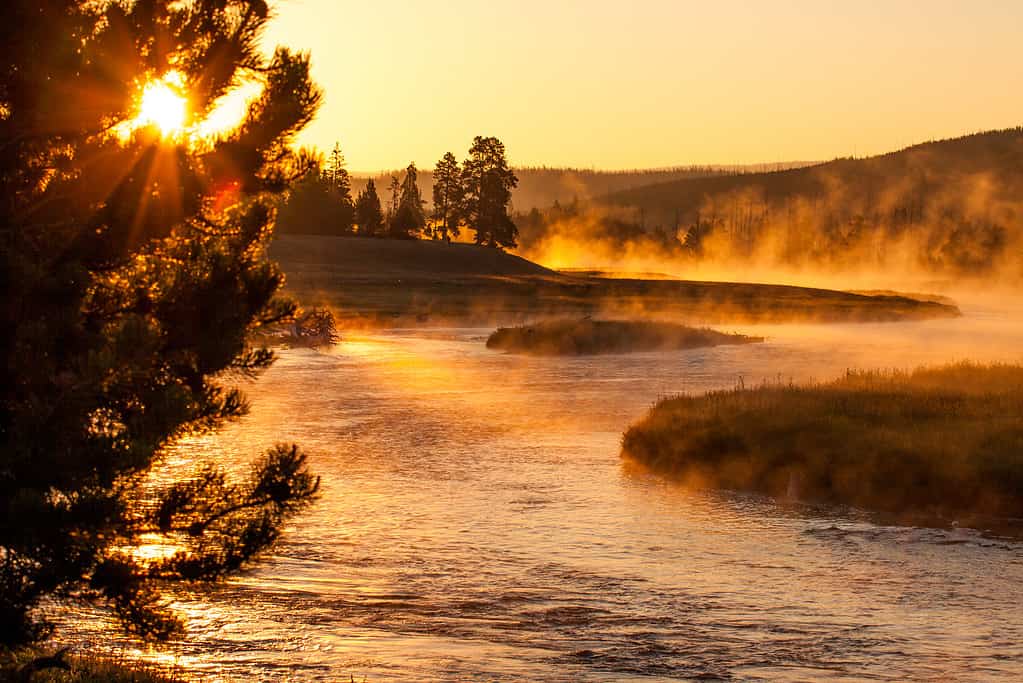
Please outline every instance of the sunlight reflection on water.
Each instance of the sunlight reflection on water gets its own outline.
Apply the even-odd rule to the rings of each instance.
[[[737,331],[767,335],[764,345],[568,359],[518,357],[488,352],[482,343],[487,330],[401,330],[346,339],[331,351],[288,350],[268,374],[248,387],[254,412],[218,435],[185,442],[174,455],[182,461],[214,453],[241,464],[276,441],[293,440],[304,445],[323,480],[324,499],[294,524],[267,563],[209,594],[181,593],[177,603],[189,617],[189,638],[163,655],[210,680],[396,680],[674,680],[698,677],[767,680],[1013,679],[1023,677],[1023,545],[967,531],[881,526],[853,513],[780,504],[760,497],[718,492],[690,492],[622,465],[618,457],[619,437],[659,396],[779,380],[827,379],[854,367],[904,367],[958,359],[1023,361],[1023,328],[1002,316],[981,310],[965,319],[906,324],[738,327]],[[84,618],[76,626],[83,640],[107,638]]]

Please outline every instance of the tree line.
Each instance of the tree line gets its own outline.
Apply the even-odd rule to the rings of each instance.
[[[400,180],[397,174],[391,176],[385,204],[374,180],[370,178],[364,190],[353,197],[351,176],[346,169],[344,156],[337,143],[324,162],[299,182],[281,205],[278,218],[278,230],[282,233],[349,235],[378,238],[451,240],[460,237],[463,230],[471,231],[474,244],[495,248],[514,248],[517,244],[518,229],[509,212],[512,192],[518,183],[518,178],[507,162],[504,144],[495,137],[476,136],[462,163],[449,151],[437,162],[433,171],[432,203],[429,210],[418,186],[418,168],[411,162]]]

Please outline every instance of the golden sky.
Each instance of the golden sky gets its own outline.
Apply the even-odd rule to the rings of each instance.
[[[489,0],[282,0],[266,42],[312,51],[314,76],[326,91],[324,107],[299,142],[328,150],[339,139],[351,170],[362,171],[401,168],[411,161],[428,168],[448,150],[462,158],[474,135],[495,135],[505,142],[512,164],[624,168],[716,163],[747,163],[821,159],[879,153],[916,142],[1023,123],[1023,0],[702,0],[510,0],[502,3]]]

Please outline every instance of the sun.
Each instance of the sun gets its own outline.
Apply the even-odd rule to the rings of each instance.
[[[166,137],[177,137],[185,132],[188,115],[188,102],[182,91],[183,80],[178,72],[170,72],[161,79],[150,82],[143,89],[139,106],[139,113],[135,120],[136,127],[154,126]]]
[[[116,125],[112,131],[126,145],[140,129],[149,129],[155,131],[166,141],[196,145],[208,145],[237,129],[247,116],[251,103],[261,95],[265,86],[260,80],[244,80],[203,110],[199,117],[190,98],[188,85],[183,74],[177,71],[169,71],[159,78],[151,80],[140,86],[135,102],[134,114]]]

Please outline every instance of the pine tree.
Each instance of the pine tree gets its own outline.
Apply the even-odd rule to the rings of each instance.
[[[244,414],[248,405],[231,378],[254,375],[273,362],[272,352],[249,344],[250,332],[293,316],[294,305],[276,298],[283,275],[264,255],[273,224],[274,196],[310,170],[311,156],[291,150],[288,142],[312,119],[321,95],[309,78],[309,57],[280,48],[267,59],[258,44],[270,10],[264,0],[197,0],[177,3],[143,0],[126,3],[62,0],[9,0],[0,7],[0,282],[4,291],[0,331],[0,646],[29,642],[49,632],[37,607],[42,599],[98,599],[114,609],[127,629],[146,637],[168,637],[179,624],[162,599],[169,582],[217,579],[244,566],[279,536],[285,520],[312,500],[319,485],[296,446],[276,446],[256,464],[249,477],[235,482],[215,465],[198,465],[194,476],[156,485],[147,477],[177,438],[204,433]],[[264,88],[236,128],[202,139],[188,127],[204,118],[215,102],[246,78],[259,78]],[[175,106],[150,118],[136,117],[147,87],[165,88]],[[155,535],[175,551],[166,557],[146,559],[132,550]]]
[[[384,217],[379,197],[373,179],[369,179],[365,190],[359,194],[356,203],[355,212],[360,235],[375,237],[383,236]]]
[[[388,222],[392,221],[397,212],[400,202],[401,185],[397,175],[392,174],[390,178],[389,193],[390,191],[390,203],[389,201],[387,216]]]
[[[474,240],[476,244],[492,247],[515,248],[518,231],[508,212],[512,189],[517,186],[518,179],[507,164],[504,145],[495,137],[483,137],[477,136],[463,164],[462,181],[465,193],[462,212],[467,226],[475,232]]]
[[[329,166],[322,171],[315,169],[293,185],[284,201],[280,203],[275,230],[276,234],[306,234],[340,236],[352,234],[355,220],[355,208],[350,196],[350,185],[342,185],[342,190],[335,187],[333,179],[334,175]],[[343,168],[342,183],[351,183]],[[346,192],[349,200],[343,199]]]
[[[418,173],[414,163],[409,163],[400,189],[398,206],[391,224],[391,237],[403,239],[410,239],[415,237],[425,228],[425,220],[424,205],[418,185]]]
[[[448,152],[436,164],[433,177],[433,233],[435,238],[448,239],[450,235],[457,237],[460,231],[459,227],[465,192],[457,159],[452,153]]]
[[[328,163],[325,173],[327,179],[333,192],[344,206],[353,206],[353,200],[351,194],[351,179],[346,167],[345,158],[337,141],[330,154]]]

